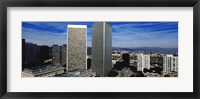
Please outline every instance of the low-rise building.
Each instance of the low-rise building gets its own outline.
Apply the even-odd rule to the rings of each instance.
[[[64,73],[65,67],[52,65],[48,65],[46,66],[37,67],[31,68],[25,68],[22,72],[22,77],[50,77],[62,74]]]

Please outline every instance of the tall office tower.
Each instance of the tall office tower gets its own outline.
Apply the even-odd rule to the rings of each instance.
[[[178,71],[178,56],[168,55],[164,56],[163,57],[163,71],[167,72],[172,71]]]
[[[60,62],[62,66],[66,65],[66,54],[67,56],[66,51],[66,44],[62,45],[64,46],[60,46],[60,52],[61,50],[60,57]]]
[[[26,64],[37,62],[37,45],[32,43],[33,42],[26,42],[25,45],[25,63],[28,63]]]
[[[39,59],[40,61],[44,61],[50,58],[49,55],[50,54],[49,51],[49,47],[47,46],[39,46]]]
[[[87,52],[87,26],[85,25],[68,25],[68,36],[67,53],[67,70],[70,71],[78,69],[87,69],[87,58],[86,60]]]
[[[22,70],[24,68],[25,64],[25,39],[22,39]]]
[[[92,66],[92,71],[97,73],[98,75],[102,76],[106,76],[110,71],[112,67],[112,28],[108,23],[104,22],[96,22],[92,27],[92,63],[91,68]]]
[[[129,67],[130,63],[130,54],[128,53],[124,53],[123,52],[122,57],[125,67]]]
[[[138,54],[137,57],[137,71],[143,71],[144,68],[149,69],[150,69],[150,55],[146,54]]]
[[[53,45],[52,50],[52,64],[55,65],[60,65],[60,46],[56,45]]]

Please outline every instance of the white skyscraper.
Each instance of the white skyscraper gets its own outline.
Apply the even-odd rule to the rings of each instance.
[[[137,62],[138,60],[137,65],[137,71],[143,71],[144,68],[150,69],[150,55],[146,54],[138,54],[137,57]]]
[[[167,72],[172,71],[178,71],[178,57],[176,56],[171,55],[167,55],[163,57],[163,71]]]
[[[67,56],[66,60],[67,66],[66,66],[67,68],[66,69],[70,71],[78,69],[87,69],[87,57],[86,59],[87,53],[87,25],[68,25],[67,27],[68,29],[67,34],[68,32],[67,38],[68,36],[67,52]]]

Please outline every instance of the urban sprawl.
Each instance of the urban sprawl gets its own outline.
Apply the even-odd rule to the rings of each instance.
[[[67,33],[68,37],[67,38],[67,44],[50,46],[44,45],[38,45],[31,42],[26,42],[25,38],[22,39],[22,77],[178,77],[178,49],[158,48],[157,47],[153,48],[144,47],[142,48],[132,48],[112,47],[112,27],[108,23],[104,22],[98,22],[92,25],[92,47],[87,47],[87,25],[67,25],[68,32]]]

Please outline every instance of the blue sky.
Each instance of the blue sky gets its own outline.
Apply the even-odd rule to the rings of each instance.
[[[113,47],[154,47],[173,48],[177,48],[178,46],[178,22],[109,22],[109,23],[112,27],[112,43]],[[67,26],[68,24],[73,25],[87,25],[88,29],[87,38],[87,45],[91,47],[92,39],[92,25],[96,22],[22,22],[22,38],[26,38],[26,42],[32,42],[39,45],[46,45],[51,46],[55,44],[57,45],[61,45],[66,44],[67,40]]]

